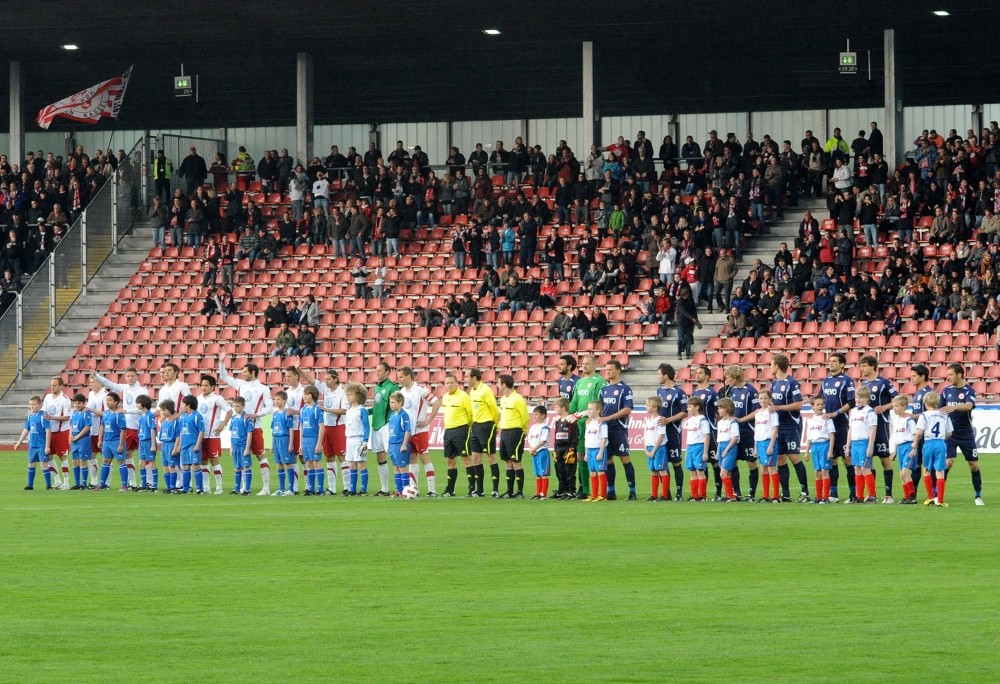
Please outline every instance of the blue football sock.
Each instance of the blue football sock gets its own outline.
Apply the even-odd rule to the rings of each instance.
[[[46,489],[51,488],[52,482],[51,471],[47,468],[43,469],[43,474],[46,485]]]
[[[158,488],[159,472],[158,468],[153,468],[152,473],[153,478],[152,485],[153,490]]]
[[[316,492],[316,485],[317,475],[314,469],[311,468],[307,470],[307,491],[312,492]]]
[[[251,488],[252,480],[252,468],[245,468],[243,472],[243,487],[245,491],[249,492]]]
[[[288,491],[295,491],[295,485],[298,478],[298,472],[294,465],[287,471],[288,483]]]
[[[242,468],[236,467],[234,465],[234,490],[238,492],[240,491],[242,486],[243,476]]]
[[[286,477],[286,470],[279,470],[279,491],[285,491]]]
[[[80,466],[73,466],[74,485],[78,487],[80,484]]]
[[[107,486],[107,483],[110,476],[111,469],[111,465],[105,463],[101,465],[100,482],[101,487]]]
[[[357,493],[358,475],[358,470],[352,469],[350,472],[349,483],[350,481],[349,489],[350,493]]]
[[[395,473],[395,479],[394,477],[395,484],[395,488],[396,492],[401,494],[403,486],[402,482],[401,473]]]
[[[126,465],[123,464],[119,466],[119,472],[121,480],[121,484],[124,488],[128,486],[128,469]]]
[[[28,487],[33,487],[36,475],[36,468],[28,468],[28,476],[27,483]]]
[[[173,488],[173,473],[169,471],[165,471],[164,478],[165,486],[168,491]]]
[[[90,470],[89,465],[81,466],[81,487],[88,487],[89,472]]]
[[[317,482],[317,491],[321,493],[325,491],[325,468],[317,468],[316,472]]]
[[[184,470],[183,473],[183,491],[186,493],[190,491],[191,487],[191,476],[192,474],[190,470]]]
[[[147,486],[147,482],[146,469],[140,465],[140,478],[141,488],[145,489]]]
[[[361,476],[361,492],[367,492],[368,486],[369,473],[367,467],[360,470]]]
[[[195,486],[197,491],[202,491],[203,487],[203,474],[200,468],[195,472]]]

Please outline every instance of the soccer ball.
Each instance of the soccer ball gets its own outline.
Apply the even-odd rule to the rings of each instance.
[[[405,486],[402,490],[402,497],[406,499],[416,499],[418,496],[418,489],[414,484],[410,484]]]

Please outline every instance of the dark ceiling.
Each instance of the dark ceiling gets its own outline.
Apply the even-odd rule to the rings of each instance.
[[[988,28],[996,24],[996,3],[911,0],[904,2],[841,1],[834,3],[714,0],[643,2],[632,0],[550,0],[379,2],[312,2],[288,3],[227,0],[174,0],[170,3],[47,1],[41,13],[36,3],[8,3],[0,31],[0,57],[21,60],[25,76],[25,105],[30,121],[40,107],[135,65],[119,124],[124,127],[200,127],[295,124],[295,52],[311,52],[315,63],[315,118],[316,124],[580,116],[581,41],[595,42],[595,96],[602,115],[882,106],[883,28],[896,27],[903,70],[902,89],[908,105],[1000,101],[1000,45]],[[199,75],[200,103],[173,97],[172,80],[183,62],[187,74]],[[861,74],[847,77],[836,72],[837,55],[848,38],[859,55]],[[501,36],[484,36],[482,28],[500,27]],[[58,46],[71,41],[81,48],[71,54]],[[0,116],[7,117],[8,97],[0,98]],[[935,18],[933,9],[948,9],[952,17]],[[867,77],[867,50],[871,50],[872,80]]]

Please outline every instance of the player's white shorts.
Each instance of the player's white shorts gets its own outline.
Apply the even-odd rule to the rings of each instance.
[[[346,449],[345,460],[348,462],[360,462],[366,460],[367,451],[365,442],[361,436],[348,436],[346,442]]]
[[[369,443],[369,449],[374,452],[386,452],[388,449],[388,424],[376,430],[372,430],[370,434]]]

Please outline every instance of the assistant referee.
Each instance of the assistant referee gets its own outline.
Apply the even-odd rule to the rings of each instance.
[[[524,438],[529,422],[529,416],[525,399],[514,388],[514,379],[512,375],[504,374],[499,376],[500,410],[500,457],[506,465],[507,492],[500,499],[523,499],[524,472],[521,461],[523,453]],[[517,481],[517,493],[513,493],[515,480]]]
[[[472,474],[471,492],[468,496],[473,498],[484,496],[485,467],[482,460],[485,453],[490,463],[492,486],[492,498],[499,498],[498,493],[500,474],[496,456],[497,423],[499,419],[499,411],[495,395],[489,386],[482,382],[483,374],[480,368],[471,368],[466,370],[466,377],[469,395],[473,405],[473,421],[469,445]]]
[[[474,491],[474,479],[468,453],[469,439],[473,418],[473,408],[470,396],[461,389],[457,377],[449,372],[445,378],[445,392],[440,402],[444,413],[444,435],[443,444],[447,467],[447,485],[442,497],[454,497],[457,477],[457,458],[462,457],[470,485],[470,496]]]

